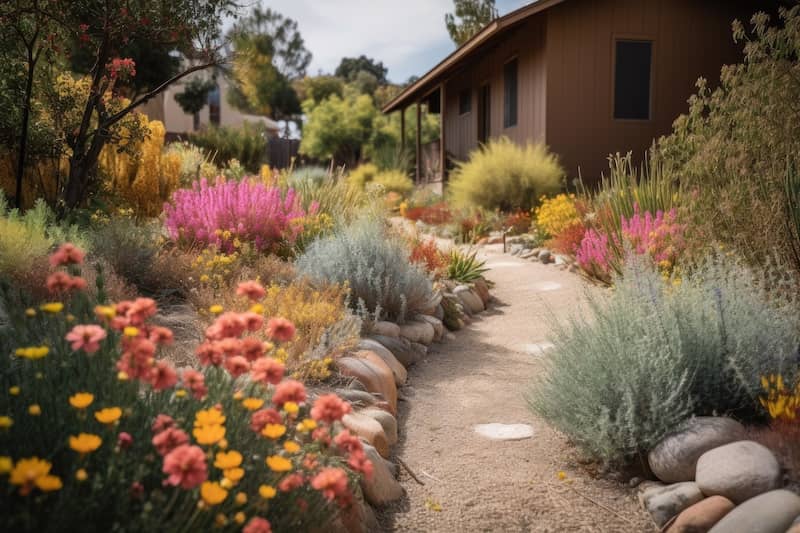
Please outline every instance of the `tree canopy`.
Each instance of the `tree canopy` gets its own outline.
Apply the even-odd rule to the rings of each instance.
[[[487,24],[497,17],[498,13],[495,4],[495,0],[454,0],[454,12],[445,15],[445,23],[449,34],[451,38],[458,47],[468,40]]]
[[[367,73],[372,75],[380,86],[388,83],[387,76],[388,70],[381,62],[363,55],[357,57],[344,57],[334,72],[335,75],[347,81],[352,82],[356,80],[361,72]]]

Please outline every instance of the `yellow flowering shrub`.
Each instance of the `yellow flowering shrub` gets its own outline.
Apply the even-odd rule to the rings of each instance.
[[[580,217],[576,206],[574,193],[568,195],[563,193],[551,198],[542,197],[539,206],[534,209],[536,224],[539,230],[547,236],[552,237],[556,237],[568,228],[581,222]]]
[[[195,259],[192,264],[193,271],[196,278],[202,287],[206,287],[217,290],[222,290],[226,288],[235,276],[239,274],[242,257],[241,249],[242,245],[237,239],[233,243],[235,251],[230,253],[226,253],[216,250],[214,247],[204,248]]]
[[[798,420],[798,415],[800,415],[800,378],[793,386],[785,384],[784,377],[780,374],[770,374],[770,376],[761,376],[761,384],[764,391],[764,395],[760,396],[759,400],[761,404],[768,412],[771,418],[775,420],[793,421]]]

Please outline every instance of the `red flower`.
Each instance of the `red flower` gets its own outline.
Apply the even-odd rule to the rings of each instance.
[[[155,390],[162,390],[170,388],[176,384],[178,379],[176,371],[170,364],[162,360],[156,362],[154,366],[150,369],[148,381]]]
[[[192,392],[194,397],[197,399],[201,399],[205,397],[208,391],[204,381],[204,375],[200,372],[193,369],[184,369],[182,375],[182,381],[185,387],[189,388]]]
[[[272,358],[264,357],[253,362],[251,372],[251,376],[253,380],[264,385],[270,384],[277,385],[283,378],[285,370],[284,364]]]
[[[246,322],[240,314],[233,312],[226,312],[219,316],[212,325],[206,329],[206,337],[210,340],[220,340],[226,338],[237,338],[246,330],[247,326]]]
[[[302,474],[296,473],[292,473],[285,477],[278,485],[278,489],[283,492],[289,492],[300,487],[304,484],[304,478]]]
[[[264,354],[263,343],[258,339],[254,337],[247,337],[242,339],[241,346],[242,354],[248,361],[253,362],[261,358]]]
[[[256,301],[262,298],[266,295],[266,291],[261,284],[255,281],[246,281],[239,284],[236,290],[236,294],[240,296],[245,296],[254,301]]]
[[[253,332],[258,331],[263,325],[263,317],[257,313],[251,312],[246,312],[241,315],[242,319],[245,323],[247,330]]]
[[[323,495],[328,501],[332,501],[348,493],[348,479],[345,471],[340,468],[328,467],[320,470],[318,474],[311,479],[311,486],[315,489],[321,491]]]
[[[312,418],[317,421],[325,422],[330,424],[336,421],[341,420],[343,416],[351,411],[350,404],[342,400],[339,396],[331,393],[318,397],[314,403],[310,413]]]
[[[175,426],[175,420],[168,415],[162,414],[158,414],[151,428],[154,434],[156,434]]]
[[[191,489],[196,487],[203,483],[207,478],[207,473],[206,456],[203,450],[199,447],[184,444],[172,450],[164,457],[163,472],[168,475],[165,484],[175,486],[179,486],[184,489]]]
[[[231,375],[235,378],[248,373],[250,369],[250,365],[246,358],[242,356],[236,355],[238,356],[229,357],[225,362],[225,367]]]
[[[289,380],[281,382],[277,385],[271,401],[279,407],[288,402],[301,403],[306,400],[306,391],[304,386],[301,382],[294,380]]]
[[[156,434],[151,441],[159,454],[163,456],[167,454],[174,449],[189,442],[189,436],[183,431],[175,427],[171,427]]]
[[[263,518],[259,517],[252,517],[242,530],[242,533],[271,533],[272,531],[269,521]]]
[[[52,266],[58,266],[74,264],[82,264],[84,260],[84,252],[71,243],[64,243],[50,256],[49,261]]]
[[[202,365],[206,366],[211,365],[217,366],[221,365],[224,359],[224,355],[217,347],[216,343],[208,342],[204,342],[196,348],[196,353]]]
[[[254,412],[251,417],[250,428],[255,432],[259,434],[267,424],[281,424],[283,421],[279,412],[271,408],[266,408]]]
[[[296,331],[294,324],[289,320],[282,318],[271,318],[267,324],[267,334],[270,339],[281,342],[286,342],[290,341],[294,338]]]
[[[118,443],[119,448],[124,450],[129,448],[133,442],[133,437],[129,433],[125,432],[121,432],[118,436],[117,445]]]
[[[173,332],[169,329],[164,327],[158,326],[153,326],[149,332],[149,339],[153,342],[157,344],[163,344],[168,345],[173,343],[174,337]]]
[[[65,272],[59,271],[48,276],[46,283],[46,287],[50,293],[57,293],[66,292],[75,289],[80,290],[85,289],[86,283],[83,278],[75,277],[74,278]]]

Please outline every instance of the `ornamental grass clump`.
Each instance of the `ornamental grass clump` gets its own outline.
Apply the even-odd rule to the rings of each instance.
[[[303,228],[299,220],[309,214],[315,213],[317,208],[315,204],[310,205],[307,212],[300,206],[300,199],[294,190],[290,188],[284,194],[279,187],[269,187],[255,180],[227,181],[219,177],[212,186],[204,179],[194,183],[191,189],[182,189],[175,192],[170,203],[164,205],[165,223],[171,238],[186,245],[214,246],[221,251],[232,252],[237,241],[251,243],[258,252],[280,252],[291,248]]]
[[[347,284],[350,289],[350,306],[357,311],[365,311],[378,319],[387,319],[401,322],[424,308],[431,297],[432,285],[426,273],[419,267],[410,263],[408,246],[397,236],[389,233],[380,223],[370,219],[362,219],[331,236],[315,241],[296,262],[298,274],[307,276],[316,282]]]
[[[637,255],[627,262],[613,292],[604,298],[590,291],[588,312],[554,325],[553,342],[555,346],[547,360],[546,369],[528,395],[532,410],[563,432],[591,456],[606,463],[620,465],[634,461],[685,418],[694,415],[728,415],[747,421],[764,419],[758,397],[762,394],[761,375],[795,369],[800,328],[795,298],[797,287],[776,288],[775,284],[727,257],[710,257],[680,279],[665,279],[660,271]]]
[[[64,245],[51,257],[50,300],[38,307],[10,312],[11,335],[0,335],[0,432],[0,488],[3,492],[0,528],[4,531],[177,531],[287,531],[325,530],[340,510],[353,504],[359,475],[370,476],[373,468],[358,438],[342,428],[341,419],[352,407],[333,394],[311,398],[301,382],[285,378],[285,365],[277,358],[283,346],[296,338],[296,326],[284,317],[264,317],[263,300],[268,291],[255,281],[237,286],[238,307],[220,314],[205,330],[205,340],[196,350],[199,365],[178,370],[158,356],[163,347],[173,342],[173,332],[150,322],[159,309],[148,297],[114,303],[89,298],[80,270],[84,253],[72,245]],[[256,338],[262,333],[269,342]]]

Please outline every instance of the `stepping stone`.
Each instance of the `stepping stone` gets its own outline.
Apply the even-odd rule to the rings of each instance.
[[[474,426],[475,432],[484,437],[494,440],[521,440],[533,437],[534,431],[532,426],[527,424],[512,424],[491,423],[487,424],[479,424]]]
[[[533,285],[534,289],[541,292],[552,291],[558,290],[562,288],[561,284],[554,282],[547,281],[543,282],[537,283]]]
[[[540,342],[542,343],[526,344],[523,347],[525,352],[532,355],[541,356],[548,350],[554,348],[554,344],[547,342]]]

